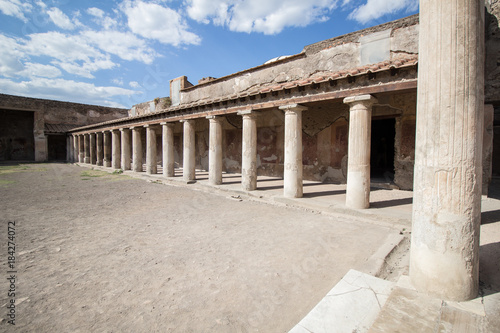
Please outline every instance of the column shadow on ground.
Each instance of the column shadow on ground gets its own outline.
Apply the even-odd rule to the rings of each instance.
[[[309,198],[319,197],[326,196],[337,195],[341,195],[346,194],[346,190],[336,190],[332,191],[316,192],[304,193],[303,196]]]
[[[500,263],[497,258],[500,258],[500,242],[496,242],[480,246],[479,253],[480,262],[479,267],[479,277],[481,285],[490,290],[500,291],[500,274],[497,273],[500,268]]]
[[[374,202],[370,203],[370,207],[373,208],[384,208],[398,206],[412,204],[413,200],[413,198],[405,198],[401,199],[397,199],[384,201]]]
[[[481,214],[481,225],[483,225],[493,223],[500,222],[500,210],[493,210],[495,211],[491,211],[483,212]]]

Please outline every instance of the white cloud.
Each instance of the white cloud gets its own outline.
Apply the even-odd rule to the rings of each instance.
[[[276,34],[281,32],[284,28],[294,26],[305,26],[318,21],[326,21],[328,18],[327,14],[337,7],[338,0],[290,0],[286,1],[278,0],[186,0],[188,15],[195,20],[205,23],[212,21],[215,25],[228,26],[230,30],[234,31],[251,33],[252,32],[260,32],[266,34]]]
[[[93,16],[95,16],[94,17],[93,21],[98,24],[102,26],[106,29],[109,29],[113,27],[117,27],[118,25],[118,21],[106,15],[106,13],[102,10],[98,8],[94,7],[87,9],[87,13]]]
[[[94,7],[87,9],[87,13],[98,18],[103,18],[105,16],[105,12],[102,10],[98,8]]]
[[[27,62],[23,71],[19,73],[20,76],[29,77],[38,77],[55,78],[61,76],[61,71],[57,68],[53,66]]]
[[[200,43],[200,37],[193,33],[188,31],[188,27],[181,15],[177,12],[167,7],[164,7],[154,3],[146,3],[142,1],[124,1],[122,8],[123,12],[127,15],[128,25],[132,32],[145,38],[157,40],[162,43],[177,46],[185,44],[187,45],[192,44],[196,45]]]
[[[157,55],[155,51],[146,45],[145,41],[137,37],[131,33],[127,33],[115,31],[103,31],[99,32],[93,31],[84,31],[82,34],[90,44],[94,44],[102,50],[109,53],[114,54],[127,61],[136,60],[147,64],[151,64]]]
[[[13,77],[17,76],[19,72],[23,70],[24,68],[22,61],[25,57],[22,47],[15,39],[7,37],[0,33],[0,45],[2,45],[2,52],[0,52],[0,72],[2,76],[9,77]]]
[[[138,82],[134,81],[130,81],[132,82],[129,82],[130,87],[135,88],[140,88],[141,86]]]
[[[121,79],[116,78],[112,80],[112,83],[122,86],[123,86],[124,83],[122,79]]]
[[[47,11],[47,13],[54,24],[63,29],[69,30],[73,30],[75,27],[75,25],[66,14],[65,14],[58,8],[54,7]]]
[[[418,10],[419,0],[367,0],[365,4],[356,8],[348,17],[357,21],[364,24],[372,20],[378,19],[384,15],[404,10],[407,12]]]
[[[117,65],[110,60],[110,56],[103,53],[89,44],[83,37],[68,35],[57,32],[48,32],[29,35],[30,40],[26,42],[25,50],[30,54],[35,55],[42,55],[51,57],[55,59],[52,63],[59,66],[69,73],[88,78],[93,78],[92,72],[102,69],[111,69]]]
[[[26,17],[25,18],[25,13],[30,11],[32,7],[32,5],[28,3],[24,2],[20,0],[0,0],[0,11],[4,14],[6,15],[15,17],[22,20],[22,21],[26,22],[28,21]]]
[[[109,98],[120,96],[125,96],[129,97],[141,93],[135,91],[118,87],[106,86],[96,86],[93,84],[69,80],[59,79],[35,78],[29,81],[16,82],[8,79],[4,79],[0,78],[0,91],[9,94],[26,96],[60,100],[69,100],[82,103],[124,107],[116,102],[110,102]]]

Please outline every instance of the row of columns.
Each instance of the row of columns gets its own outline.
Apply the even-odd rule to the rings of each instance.
[[[72,151],[71,155],[72,161],[138,172],[143,172],[143,149],[141,133],[142,128],[146,128],[146,174],[157,174],[156,125],[145,125],[80,135],[71,136]],[[346,205],[352,208],[368,208],[370,187],[370,143],[371,109],[376,100],[371,94],[346,98],[344,102],[350,105],[349,154],[346,201]],[[303,196],[302,131],[302,112],[308,108],[297,103],[279,107],[285,114],[284,197],[299,198]],[[257,124],[258,112],[248,110],[237,113],[243,118],[241,172],[243,189],[248,191],[257,190]],[[222,184],[223,159],[222,154],[222,118],[218,116],[208,116],[209,124],[209,182],[214,185]],[[180,120],[183,125],[183,180],[189,183],[195,181],[195,119]],[[162,122],[162,154],[163,176],[168,177],[174,176],[174,122]]]

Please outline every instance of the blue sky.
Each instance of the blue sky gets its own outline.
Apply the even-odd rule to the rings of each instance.
[[[220,77],[262,64],[275,57],[300,53],[305,45],[407,16],[418,12],[418,0],[142,0],[100,0],[96,1],[70,0],[0,0],[0,93],[100,105],[130,108],[132,105],[169,95],[169,80],[185,74],[194,85],[204,76]]]

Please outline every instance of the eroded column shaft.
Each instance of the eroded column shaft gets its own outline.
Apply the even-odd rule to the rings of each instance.
[[[215,116],[208,116],[209,122],[209,183],[213,185],[218,185],[222,184],[222,118]]]
[[[120,128],[121,136],[121,168],[124,170],[130,170],[131,168],[131,145],[130,130],[127,128],[122,128],[121,130]]]
[[[481,154],[483,130],[484,86],[484,0],[449,0],[445,5],[440,1],[420,0],[418,97],[414,177],[413,221],[411,246],[410,275],[412,283],[418,290],[444,299],[462,301],[476,297],[478,292],[479,233],[480,229],[482,171]]]
[[[174,175],[175,160],[174,159],[174,123],[161,123],[162,127],[162,140],[163,176],[168,177],[173,177]]]
[[[361,209],[369,208],[370,188],[370,163],[371,125],[372,105],[378,100],[370,95],[359,95],[345,98],[343,102],[350,105],[349,120],[348,151],[348,164],[346,194],[346,206],[350,208]]]
[[[90,163],[95,165],[96,163],[97,158],[96,153],[96,138],[95,133],[91,133],[89,134],[90,140]]]
[[[84,163],[90,163],[90,135],[88,134],[84,134]]]
[[[156,139],[156,135],[155,128],[150,125],[145,125],[146,131],[146,174],[157,174],[157,156]]]
[[[99,166],[103,166],[104,155],[103,142],[103,134],[102,132],[98,132],[97,134],[96,132],[96,165]]]
[[[112,150],[111,154],[112,168],[116,169],[120,169],[121,165],[121,150],[120,135],[120,131],[118,130],[113,130],[112,133]]]
[[[78,136],[73,135],[73,162],[78,162],[79,149]]]
[[[183,175],[183,179],[188,182],[196,179],[195,169],[195,121],[191,119],[189,120],[183,120]]]
[[[111,143],[111,132],[107,131],[103,131],[103,162],[105,167],[111,167],[111,150],[112,152]]]
[[[285,111],[284,163],[284,197],[298,198],[303,196],[303,174],[302,151],[302,111],[306,109],[305,107],[295,104],[281,107],[279,108]]]
[[[238,113],[243,116],[242,145],[242,189],[249,191],[256,190],[257,186],[257,129],[256,118],[257,116],[255,112],[245,111],[245,112]]]
[[[141,132],[142,128],[140,127],[133,127],[132,130],[133,152],[133,157],[132,170],[135,172],[142,172],[143,170],[143,150]]]

